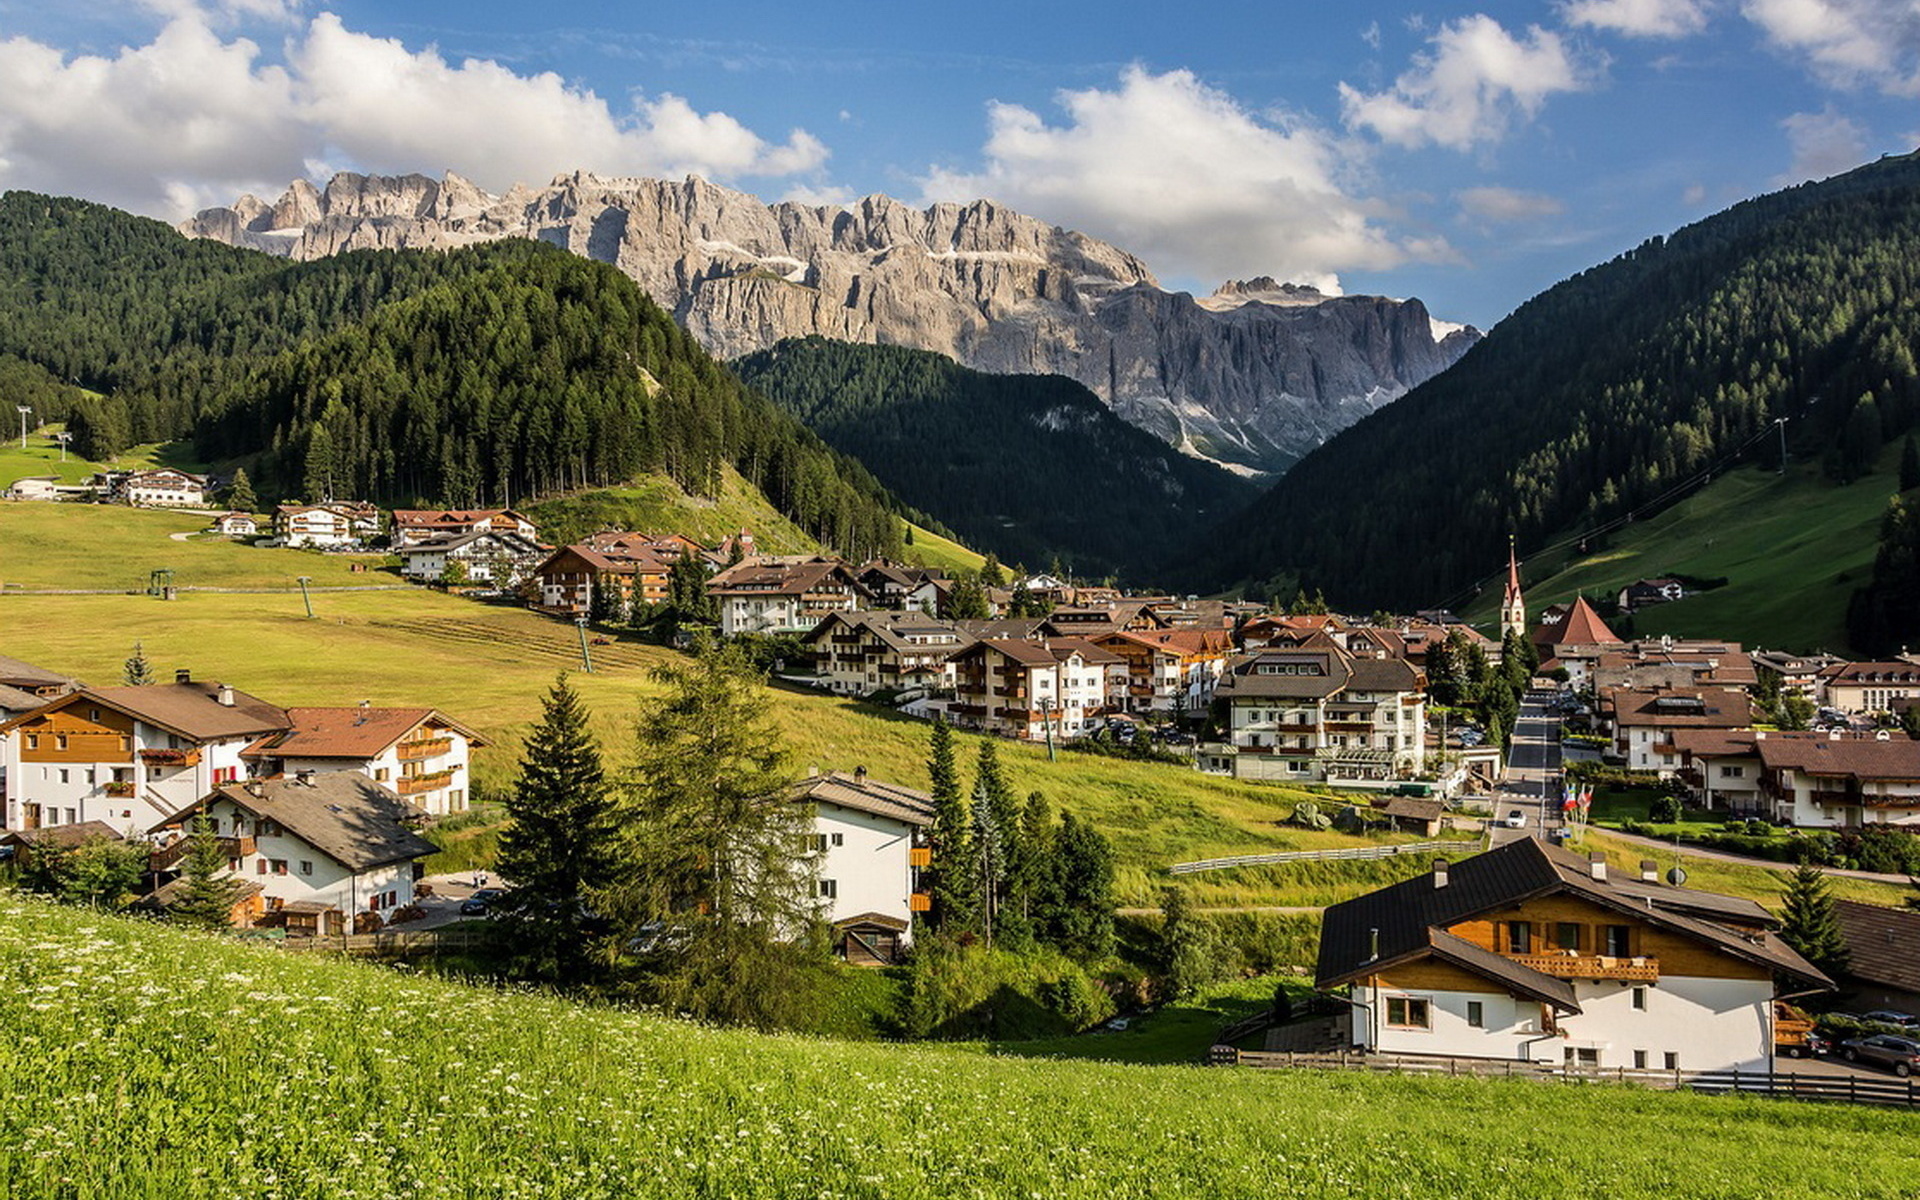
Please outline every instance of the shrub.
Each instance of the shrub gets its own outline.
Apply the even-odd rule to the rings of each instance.
[[[899,1024],[903,1033],[912,1038],[1029,1040],[1079,1032],[1099,1024],[1117,1011],[1111,996],[1084,968],[1070,959],[1048,949],[1017,953],[930,937],[916,944],[907,971]]]
[[[1680,822],[1684,811],[1679,800],[1671,796],[1659,796],[1650,801],[1649,814],[1650,820],[1657,824],[1670,824]]]

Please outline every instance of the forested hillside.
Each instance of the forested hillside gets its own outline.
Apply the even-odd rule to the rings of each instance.
[[[1189,576],[1217,587],[1240,583],[1289,595],[1301,584],[1348,608],[1411,607],[1447,601],[1503,563],[1508,532],[1517,533],[1522,553],[1648,511],[1727,462],[1777,455],[1774,420],[1785,417],[1790,456],[1820,461],[1832,485],[1894,489],[1891,478],[1862,479],[1885,444],[1913,427],[1920,382],[1912,346],[1920,334],[1920,158],[1907,156],[1750,201],[1569,279],[1523,305],[1453,368],[1311,453],[1227,532],[1201,540],[1206,553],[1188,559]]]
[[[1116,416],[1086,387],[1059,375],[988,375],[931,352],[810,337],[786,341],[735,363],[743,378],[838,448],[862,460],[902,500],[933,515],[980,549],[1038,569],[1057,561],[1084,578],[1112,575],[1139,582],[1187,542],[1193,533],[1234,514],[1256,495],[1253,486],[1213,464],[1185,456]]]
[[[205,460],[245,462],[265,496],[359,496],[392,503],[508,504],[571,488],[611,485],[659,472],[695,495],[713,495],[731,465],[808,535],[853,556],[899,551],[898,506],[872,476],[737,381],[620,272],[536,243],[510,241],[446,253],[361,252],[301,265],[178,235],[165,225],[76,200],[12,192],[0,199],[0,350],[104,396],[66,396],[66,411],[41,411],[41,419],[67,417],[82,455],[103,460],[130,443],[190,437]]]

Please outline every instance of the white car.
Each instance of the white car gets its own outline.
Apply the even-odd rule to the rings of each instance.
[[[1526,827],[1526,815],[1524,811],[1519,809],[1509,811],[1503,822],[1504,826],[1510,829],[1521,829]]]

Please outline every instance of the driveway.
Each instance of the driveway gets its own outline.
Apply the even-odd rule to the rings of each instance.
[[[431,888],[431,894],[414,901],[427,914],[418,920],[401,923],[392,928],[402,931],[419,931],[439,928],[472,918],[459,915],[459,905],[469,898],[476,889],[474,874],[470,872],[454,875],[431,875],[419,881]],[[490,873],[486,878],[486,886],[497,886],[499,881]]]

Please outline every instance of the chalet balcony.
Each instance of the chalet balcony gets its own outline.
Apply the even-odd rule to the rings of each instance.
[[[149,869],[155,871],[165,871],[174,869],[184,860],[191,846],[191,837],[181,837],[173,843],[150,854]],[[253,837],[223,837],[218,839],[223,856],[232,859],[245,858],[256,853],[258,847]]]
[[[1659,978],[1658,959],[1653,957],[1625,957],[1561,953],[1557,954],[1512,954],[1505,957],[1545,974],[1562,979],[1604,979],[1641,982],[1657,982]]]
[[[1816,789],[1810,792],[1810,798],[1815,804],[1823,806],[1843,806],[1861,803],[1861,797],[1846,790],[1824,789]]]
[[[450,736],[399,743],[397,750],[399,760],[403,762],[421,760],[440,756],[452,750],[454,741]]]
[[[136,784],[131,781],[108,781],[103,786],[104,794],[109,797],[116,798],[132,798],[136,792]]]
[[[457,773],[452,768],[426,774],[401,777],[397,782],[396,791],[403,796],[414,795],[434,791],[447,786]]]
[[[172,767],[191,767],[199,765],[201,761],[201,751],[198,747],[189,749],[157,748],[140,750],[139,755],[142,762],[149,766]]]
[[[1325,731],[1330,733],[1367,734],[1375,731],[1372,722],[1362,721],[1330,721],[1324,725]]]

